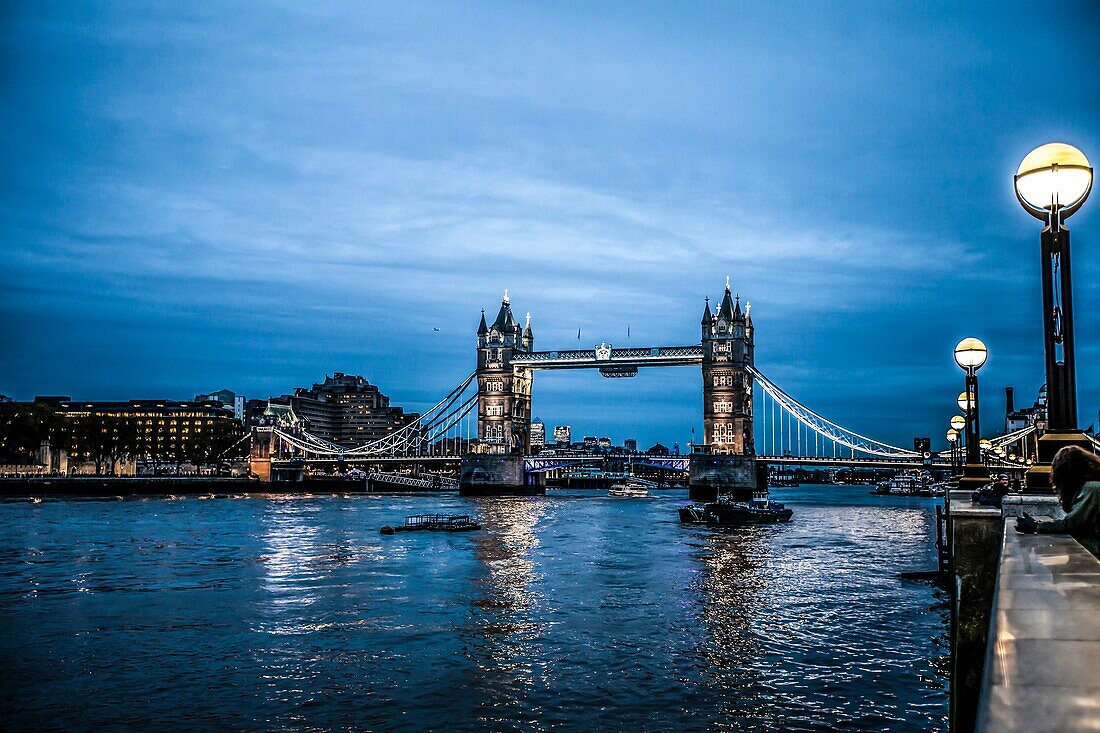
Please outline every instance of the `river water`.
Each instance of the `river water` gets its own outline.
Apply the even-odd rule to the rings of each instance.
[[[772,491],[796,511],[791,524],[723,532],[678,525],[676,511],[686,492],[663,492],[649,499],[616,499],[591,491],[559,491],[540,498],[487,500],[442,496],[332,496],[261,498],[8,501],[0,505],[1,728],[5,730],[159,729],[462,731],[627,730],[778,730],[925,731],[946,729],[946,609],[943,595],[929,584],[899,580],[898,572],[933,568],[934,500],[869,496],[866,487],[806,486]],[[427,510],[475,514],[485,528],[475,533],[379,535],[378,527]]]

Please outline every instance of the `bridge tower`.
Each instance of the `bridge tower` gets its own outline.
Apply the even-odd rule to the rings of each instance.
[[[704,430],[703,444],[694,446],[691,464],[690,492],[693,499],[700,501],[713,500],[719,494],[731,493],[745,499],[750,498],[760,479],[757,475],[753,431],[753,378],[749,368],[754,366],[754,340],[753,325],[748,306],[742,311],[739,297],[732,296],[728,277],[724,294],[719,308],[712,314],[708,298],[705,306],[701,326]]]
[[[460,493],[474,494],[543,493],[542,484],[530,485],[529,481],[542,478],[524,475],[524,455],[528,452],[530,437],[532,372],[530,368],[512,364],[513,356],[530,353],[533,349],[534,338],[528,313],[525,327],[521,327],[512,314],[509,297],[506,290],[498,313],[492,324],[487,324],[483,310],[477,333],[477,356],[476,375],[478,390],[478,444],[476,452],[463,457],[460,486]]]

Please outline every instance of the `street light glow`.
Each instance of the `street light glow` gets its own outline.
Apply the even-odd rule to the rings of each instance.
[[[965,411],[969,411],[973,405],[974,399],[973,393],[964,391],[959,394],[957,401],[959,408]]]
[[[965,428],[966,422],[966,418],[961,415],[954,415],[950,420],[950,427],[954,429],[956,432],[960,431]]]
[[[980,369],[987,360],[988,349],[980,339],[969,337],[962,340],[955,346],[954,355],[956,363],[962,368],[967,371]]]
[[[1014,178],[1014,185],[1017,196],[1024,208],[1034,216],[1045,221],[1049,218],[1051,212],[1057,212],[1060,220],[1067,218],[1079,208],[1088,196],[1092,186],[1093,172],[1088,160],[1079,149],[1064,143],[1048,143],[1033,150],[1023,159]]]

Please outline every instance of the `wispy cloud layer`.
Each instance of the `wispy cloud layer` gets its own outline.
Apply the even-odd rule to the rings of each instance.
[[[1100,87],[1088,59],[1097,16],[1086,9],[1057,45],[1019,44],[1046,21],[1005,7],[920,9],[854,4],[711,8],[472,5],[202,5],[54,9],[30,3],[10,10],[3,22],[3,217],[0,390],[22,397],[57,392],[90,397],[184,396],[224,385],[255,396],[284,391],[337,369],[362,372],[402,403],[424,403],[469,371],[478,308],[492,308],[506,286],[520,310],[533,312],[538,343],[551,349],[585,338],[658,344],[694,341],[703,294],[715,295],[727,273],[756,310],[761,367],[817,410],[858,429],[902,442],[918,432],[939,435],[956,381],[949,348],[961,334],[986,336],[995,355],[984,375],[992,387],[1014,382],[1027,394],[1041,383],[1033,227],[1012,200],[1008,176],[1029,144],[1067,138],[1100,157],[1095,117]],[[536,413],[590,432],[684,441],[698,416],[698,375],[644,375],[632,383],[554,376],[537,385]],[[1097,298],[1087,286],[1100,270],[1087,245],[1079,248],[1082,409],[1087,415],[1100,401]],[[1053,82],[1060,104],[1051,110],[1018,80],[1021,70],[1075,67],[1074,84]],[[1075,236],[1086,242],[1099,219],[1086,208],[1074,220]]]

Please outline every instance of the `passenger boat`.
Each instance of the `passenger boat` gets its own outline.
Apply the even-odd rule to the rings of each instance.
[[[629,482],[613,484],[608,492],[610,496],[617,497],[648,497],[648,489],[645,485],[635,482]]]
[[[391,535],[397,532],[420,531],[436,531],[457,532],[478,530],[481,528],[479,524],[473,521],[469,515],[433,514],[419,514],[406,517],[403,525],[393,526],[385,525],[380,530],[380,534]]]
[[[789,522],[794,512],[783,504],[772,500],[765,494],[757,494],[748,502],[732,500],[721,496],[717,501],[704,504],[693,504],[684,506],[679,509],[680,521],[686,524],[705,524],[709,526],[735,526]]]
[[[943,495],[943,485],[933,482],[931,475],[928,471],[913,470],[902,472],[890,479],[879,483],[873,493],[883,495],[908,496],[920,496],[927,497]]]

